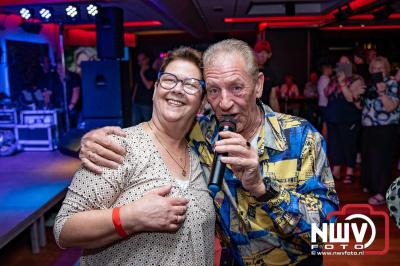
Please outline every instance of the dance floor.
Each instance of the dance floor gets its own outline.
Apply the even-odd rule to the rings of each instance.
[[[53,206],[62,200],[65,195],[67,186],[69,185],[72,175],[79,165],[79,160],[65,156],[58,152],[23,152],[11,157],[4,157],[0,159],[0,248],[5,245],[23,231],[29,227],[40,217]]]
[[[0,240],[4,240],[4,232],[9,232],[11,228],[31,215],[36,209],[41,208],[53,199],[64,194],[74,172],[79,165],[79,160],[65,156],[56,151],[54,152],[24,152],[12,157],[0,158]],[[32,254],[29,239],[29,230],[24,231],[0,249],[0,265],[27,265],[34,266],[38,265],[45,266],[49,265],[64,266],[74,265],[79,256],[80,251],[76,249],[62,250],[56,246],[51,228],[46,228],[48,244],[40,249],[40,254]],[[362,266],[369,265],[400,265],[400,230],[390,220],[390,246],[389,253],[383,256],[324,256],[324,265]],[[356,178],[355,183],[350,185],[345,185],[338,181],[336,187],[340,200],[341,206],[350,203],[366,203],[369,195],[362,192],[359,182],[359,178]],[[378,233],[376,242],[380,245],[383,241],[382,229],[383,223],[376,224]],[[386,205],[375,209],[388,212]]]

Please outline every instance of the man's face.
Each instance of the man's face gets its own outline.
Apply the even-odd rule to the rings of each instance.
[[[255,52],[257,63],[259,66],[263,66],[269,59],[271,57],[272,53],[268,53],[267,51],[263,50],[263,51],[256,53]]]
[[[137,62],[139,66],[144,67],[142,66],[147,66],[149,62],[149,60],[147,56],[144,54],[142,53],[138,55],[137,58]]]
[[[206,83],[207,99],[215,113],[219,121],[223,115],[233,115],[237,123],[237,132],[242,134],[248,130],[254,128],[253,124],[256,120],[258,112],[258,108],[256,104],[256,99],[261,97],[264,78],[260,72],[256,81],[246,70],[246,64],[244,59],[241,55],[233,54],[219,53],[214,58],[214,62],[205,66],[204,74]]]
[[[377,56],[377,54],[375,50],[371,49],[372,50],[367,50],[367,56],[368,62],[370,62],[376,58]]]
[[[313,72],[310,74],[310,81],[313,83],[317,83],[318,81],[318,77],[317,73]]]

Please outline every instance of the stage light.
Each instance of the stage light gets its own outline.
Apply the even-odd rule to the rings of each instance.
[[[93,16],[93,17],[97,15],[99,12],[99,8],[98,6],[94,4],[90,4],[86,9],[87,9],[88,15]]]
[[[78,7],[73,5],[69,5],[65,10],[68,17],[72,18],[76,18],[79,12],[79,11]]]
[[[334,17],[339,21],[345,20],[353,14],[352,10],[349,4],[346,4],[348,5],[338,8],[338,9],[336,13],[334,13]]]
[[[25,20],[28,20],[33,17],[34,13],[34,10],[30,8],[22,8],[20,9],[20,13],[21,17]]]
[[[41,9],[40,9],[39,13],[42,19],[46,20],[44,21],[48,21],[50,20],[52,16],[52,12],[50,8],[43,8]]]
[[[375,11],[373,14],[375,20],[384,20],[388,19],[388,18],[395,10],[391,5],[387,4]]]

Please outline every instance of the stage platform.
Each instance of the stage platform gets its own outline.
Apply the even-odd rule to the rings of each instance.
[[[46,245],[46,239],[44,231],[44,213],[64,198],[68,186],[72,179],[74,173],[80,164],[79,160],[75,158],[63,155],[58,151],[50,152],[22,152],[13,156],[0,158],[0,248],[1,248],[23,231],[30,227],[32,250],[33,254],[40,252],[40,246]]]

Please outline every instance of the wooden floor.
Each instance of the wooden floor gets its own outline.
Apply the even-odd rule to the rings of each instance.
[[[55,244],[51,228],[46,229],[48,245],[41,250],[40,254],[32,255],[31,251],[29,235],[29,228],[14,238],[15,234],[28,226],[27,221],[31,220],[41,208],[52,206],[56,198],[61,199],[64,192],[72,179],[73,174],[80,165],[79,160],[68,156],[63,155],[57,151],[52,152],[22,152],[13,156],[0,158],[0,239],[2,243],[11,237],[14,239],[5,246],[0,250],[0,265],[51,265],[59,259],[63,252]],[[55,213],[58,209],[59,205],[53,208]]]
[[[35,255],[31,254],[29,242],[29,230],[23,233],[0,250],[0,265],[15,266],[15,265],[44,266],[51,266],[49,265],[62,266],[73,265],[79,255],[79,250],[73,249],[64,251],[58,248],[54,241],[51,228],[47,229],[48,242],[47,246],[43,249],[40,254]],[[390,249],[388,254],[383,256],[324,256],[324,266],[343,265],[355,266],[376,265],[382,266],[391,265],[400,265],[400,229],[394,226],[394,222],[390,221]],[[345,185],[338,181],[336,187],[339,197],[341,205],[352,203],[366,203],[369,195],[362,192],[357,178],[354,184],[349,185]],[[72,176],[71,168],[75,169],[80,164],[76,160],[72,162],[72,166],[66,164],[60,163],[45,169],[44,168],[38,169],[35,165],[36,156],[31,154],[26,163],[20,171],[29,170],[38,173],[53,173],[55,178],[59,178],[69,172]],[[15,166],[15,162],[8,161],[6,164],[2,157],[0,160],[0,177],[4,172],[4,167],[8,167]],[[383,223],[377,223],[378,232],[377,237],[377,244],[383,243],[383,238],[381,233],[383,227]],[[48,158],[57,158],[62,155],[55,153]],[[377,209],[387,211],[386,205]],[[399,172],[395,174],[399,177]],[[1,217],[2,220],[7,217]],[[58,210],[55,208],[54,213]]]
[[[324,266],[334,266],[338,265],[345,266],[384,266],[388,265],[389,266],[400,265],[400,229],[395,226],[394,222],[390,219],[390,225],[389,250],[388,254],[381,256],[324,256]],[[359,182],[359,178],[356,179],[354,184],[346,185],[339,181],[336,182],[336,189],[338,193],[341,206],[352,203],[367,203],[368,197],[372,196],[363,192]],[[383,232],[384,226],[383,219],[377,219],[376,223],[377,231],[377,236],[375,242],[377,248],[383,246],[384,239]],[[374,207],[375,210],[384,211],[388,213],[387,205],[386,204],[379,207]],[[393,176],[399,176],[400,174],[398,171]],[[356,173],[357,176],[360,174]]]

